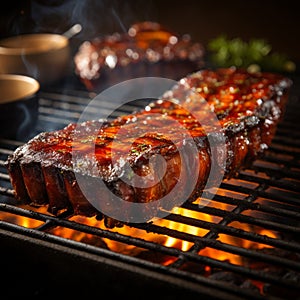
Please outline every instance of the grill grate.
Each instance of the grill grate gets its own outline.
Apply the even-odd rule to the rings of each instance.
[[[255,161],[251,168],[241,171],[236,178],[222,182],[219,190],[210,203],[203,207],[195,203],[186,203],[181,206],[184,210],[193,213],[195,217],[179,213],[173,213],[165,217],[166,221],[200,230],[200,234],[195,235],[193,231],[183,232],[176,227],[153,223],[145,224],[136,224],[130,227],[146,235],[150,233],[158,237],[165,236],[190,243],[187,251],[171,245],[167,245],[148,239],[143,236],[134,236],[129,233],[118,232],[84,222],[84,218],[77,219],[68,212],[64,212],[61,216],[54,217],[39,208],[23,207],[16,205],[7,173],[3,166],[7,156],[24,141],[0,140],[0,229],[7,232],[21,235],[82,251],[89,254],[108,258],[142,268],[145,272],[150,271],[155,274],[168,276],[168,280],[181,280],[179,284],[190,283],[189,289],[214,297],[218,294],[219,298],[226,299],[230,296],[243,299],[281,299],[289,295],[295,298],[299,293],[300,271],[300,243],[299,239],[300,225],[300,153],[299,132],[300,86],[299,79],[295,78],[293,87],[285,118],[279,125],[275,139],[264,157]],[[76,122],[84,108],[95,95],[63,86],[63,89],[41,91],[40,98],[39,122],[33,136],[41,131],[58,129],[72,122]],[[134,248],[146,250],[135,254],[110,250],[104,241],[107,239],[128,245]],[[68,229],[82,236],[88,235],[91,240],[60,236],[55,229]],[[114,113],[113,117],[136,110],[137,106],[145,103],[137,103],[125,106]],[[21,225],[18,217],[24,217],[29,222]],[[232,262],[231,257],[239,257],[239,263]],[[89,107],[91,115],[98,107]],[[202,197],[211,196],[207,190]]]

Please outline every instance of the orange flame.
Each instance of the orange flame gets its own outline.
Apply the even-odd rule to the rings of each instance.
[[[93,217],[89,218],[81,216],[73,216],[70,220],[76,222],[99,228],[116,232],[128,236],[142,239],[148,241],[158,243],[165,246],[187,251],[192,247],[193,243],[189,241],[179,239],[169,236],[145,231],[145,230],[125,225],[122,227],[116,227],[112,229],[106,228],[103,220],[100,221]],[[63,227],[57,227],[50,230],[50,233],[65,238],[88,243],[98,246],[105,247],[115,252],[131,255],[137,255],[145,250],[132,245],[130,245],[107,238],[96,237],[90,234]],[[209,230],[166,219],[160,219],[153,221],[154,225],[189,234],[198,237],[204,237],[209,231]],[[219,234],[217,240],[224,243],[249,249],[259,249],[271,246],[255,242],[245,239],[225,234]],[[199,255],[207,256],[221,260],[225,260],[235,264],[243,264],[241,257],[234,254],[208,247],[199,250]],[[171,212],[173,214],[187,217],[193,219],[205,221],[214,224],[219,222],[222,218],[207,214],[182,208],[175,207]],[[0,219],[28,228],[34,228],[43,224],[43,222],[25,217],[18,216],[3,212],[0,212]],[[276,234],[272,231],[236,222],[232,222],[229,226],[241,229],[245,231],[252,232],[272,238],[276,238]],[[224,210],[228,210],[232,209],[228,204],[211,201],[204,204],[212,207]],[[207,200],[198,198],[195,203],[199,204]],[[46,207],[37,209],[40,212],[47,213]],[[171,260],[166,260],[163,264],[168,264]]]

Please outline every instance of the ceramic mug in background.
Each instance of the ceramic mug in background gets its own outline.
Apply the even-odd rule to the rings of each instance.
[[[32,136],[38,119],[38,94],[40,87],[39,82],[35,79],[27,76],[11,74],[0,74],[0,138],[11,139],[21,141],[25,141]]]
[[[24,34],[10,37],[0,40],[0,74],[19,74],[32,77],[39,81],[41,85],[46,84],[50,84],[62,78],[68,74],[70,67],[70,49],[68,37],[59,34],[43,33],[34,33],[30,34]]]

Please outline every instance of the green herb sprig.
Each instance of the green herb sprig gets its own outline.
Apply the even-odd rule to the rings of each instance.
[[[265,71],[288,72],[294,72],[296,68],[295,64],[287,55],[273,51],[271,44],[265,40],[256,38],[246,41],[240,38],[229,38],[225,35],[221,35],[209,41],[208,45],[209,57],[210,61],[217,67],[229,67],[234,66],[248,69],[250,71]]]

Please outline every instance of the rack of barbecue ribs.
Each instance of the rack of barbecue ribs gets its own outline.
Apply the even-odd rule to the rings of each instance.
[[[85,196],[77,181],[78,175],[93,179],[100,178],[108,189],[99,192],[99,201],[104,203],[108,202],[111,193],[123,200],[121,207],[110,207],[111,211],[116,210],[128,211],[127,203],[156,203],[160,199],[169,194],[180,180],[182,191],[193,177],[196,181],[188,196],[179,191],[174,197],[188,197],[183,200],[194,199],[200,195],[207,182],[213,161],[211,156],[224,161],[216,164],[224,179],[234,176],[242,168],[250,164],[267,150],[271,143],[278,123],[282,119],[292,82],[290,79],[278,74],[262,72],[252,73],[235,68],[201,70],[188,75],[177,82],[171,89],[139,111],[118,117],[110,121],[91,120],[78,124],[70,124],[63,129],[51,132],[42,132],[15,150],[6,163],[16,199],[21,203],[32,205],[47,205],[49,212],[55,215],[65,209],[71,209],[76,214],[87,216],[101,215],[106,221],[107,226],[113,227],[119,222],[95,208]],[[131,171],[144,181],[144,187],[128,183],[130,173],[125,170],[129,166]],[[220,150],[217,142],[210,146],[208,136],[214,136],[214,128],[218,128],[216,133],[224,147]],[[72,152],[76,148],[81,155],[81,163],[72,164]],[[219,124],[198,121],[207,120],[212,112]],[[192,171],[191,164],[196,160],[200,163],[196,172]],[[155,157],[159,157],[164,159],[164,164],[158,163],[155,167]],[[196,145],[197,153],[189,151],[189,145]],[[164,165],[164,173],[157,176],[161,165]],[[181,125],[185,130],[177,130]],[[135,140],[129,140],[133,135]],[[146,182],[153,180],[157,183]]]
[[[101,91],[102,89],[122,81],[138,77],[152,76],[161,77],[177,80],[189,73],[191,73],[204,67],[205,48],[200,42],[194,42],[189,34],[180,35],[165,28],[160,24],[155,22],[146,21],[134,24],[125,32],[121,33],[117,32],[110,35],[96,37],[91,40],[83,41],[75,54],[74,59],[75,73],[89,91]]]

